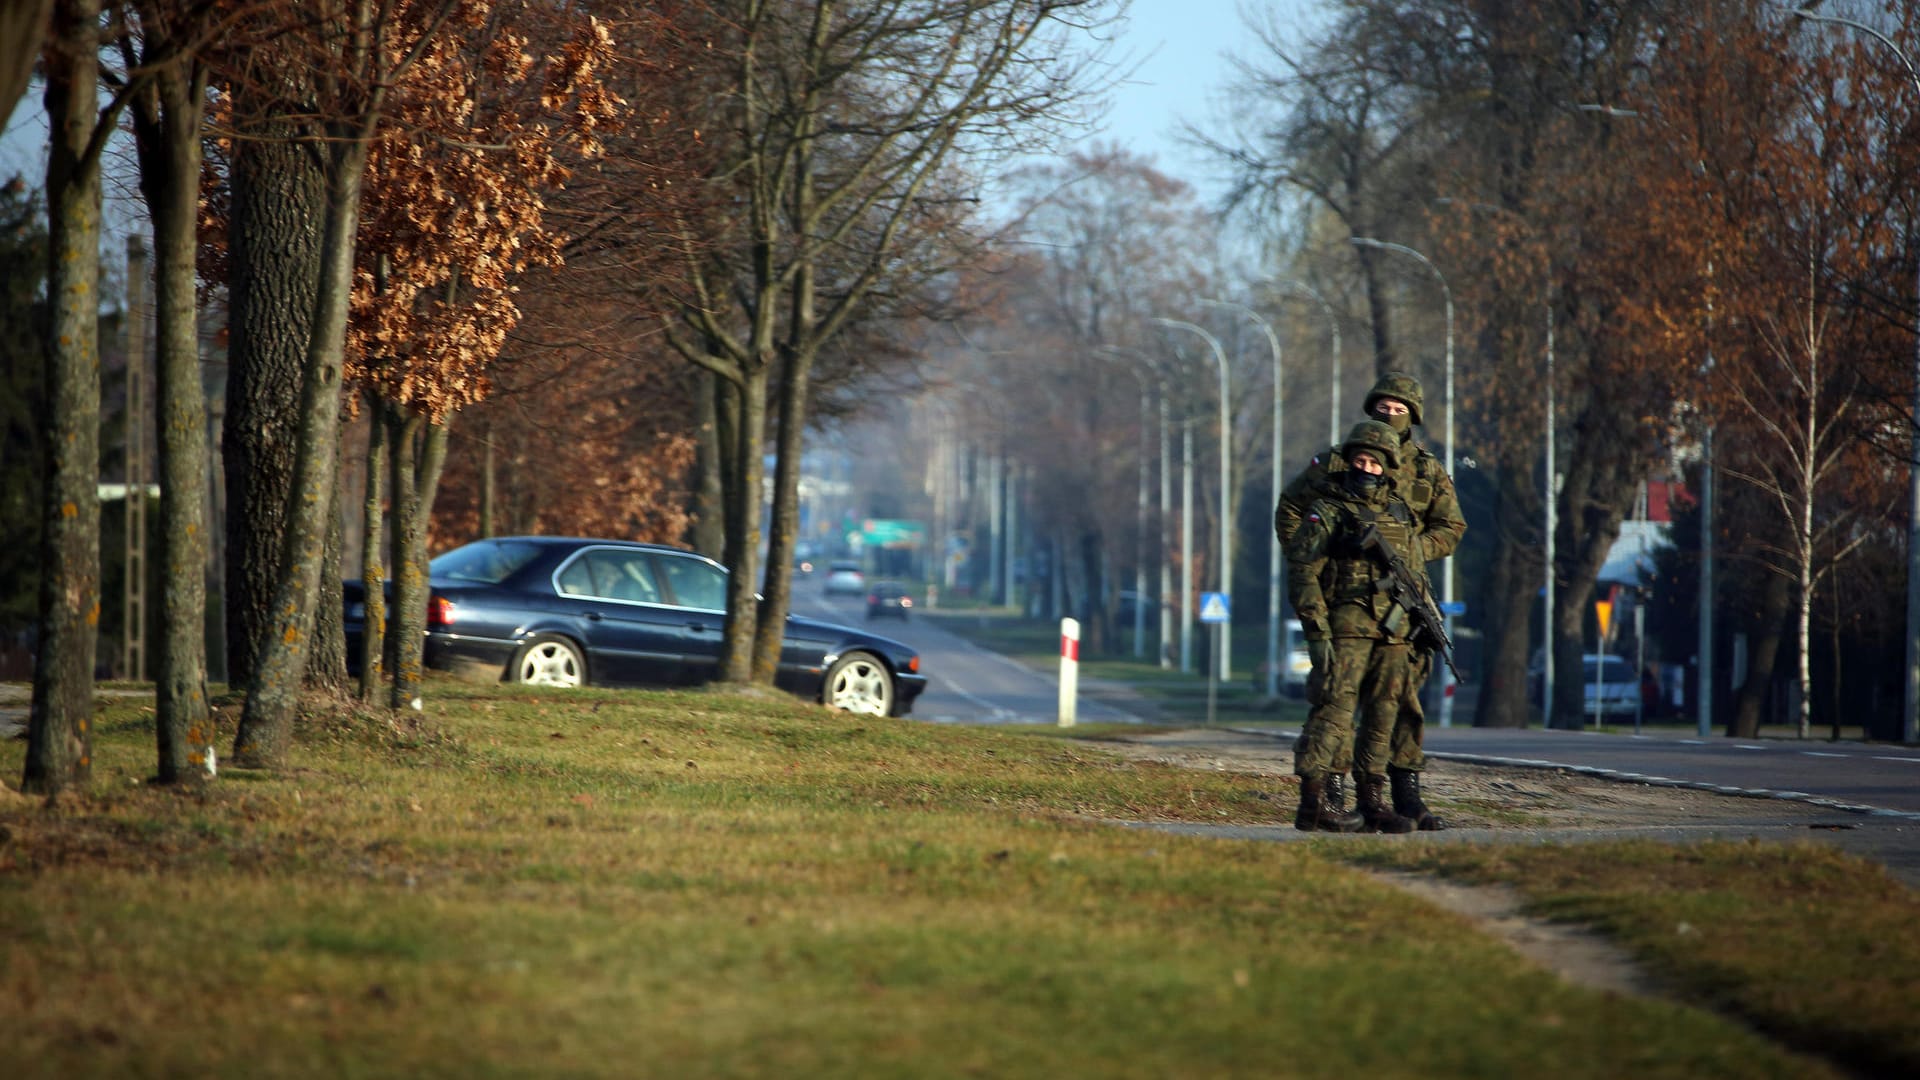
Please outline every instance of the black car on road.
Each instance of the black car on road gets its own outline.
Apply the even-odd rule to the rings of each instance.
[[[506,681],[563,686],[668,686],[704,683],[717,677],[725,614],[727,571],[712,560],[678,548],[625,541],[527,536],[482,539],[432,559],[424,663],[436,670],[478,670]],[[904,716],[927,684],[914,649],[888,638],[843,626],[789,615],[775,682],[783,688],[836,708],[876,715]],[[345,584],[345,627],[350,656],[357,655],[364,614],[364,590],[359,582]]]

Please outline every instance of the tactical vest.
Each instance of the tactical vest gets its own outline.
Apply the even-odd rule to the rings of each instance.
[[[1325,594],[1330,608],[1348,602],[1356,602],[1368,608],[1377,619],[1388,619],[1393,605],[1382,582],[1388,572],[1380,560],[1360,546],[1361,533],[1369,522],[1377,528],[1385,542],[1403,557],[1408,557],[1415,548],[1418,527],[1409,506],[1397,496],[1389,499],[1386,506],[1378,509],[1346,503],[1345,508],[1353,518],[1329,544],[1332,586]],[[1417,565],[1418,561],[1409,557],[1409,563]]]

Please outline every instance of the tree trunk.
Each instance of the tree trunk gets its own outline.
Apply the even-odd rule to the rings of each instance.
[[[495,511],[496,499],[496,480],[492,422],[488,419],[482,422],[479,441],[482,458],[481,462],[478,516],[478,534],[482,539],[496,535]]]
[[[270,610],[275,617],[257,651],[235,750],[239,763],[268,768],[285,766],[311,631],[325,542],[327,512],[333,503],[345,327],[352,282],[354,243],[368,144],[362,135],[330,144],[322,270],[312,312],[301,398],[292,500],[287,517],[284,558]]]
[[[327,196],[325,168],[314,146],[299,141],[305,125],[284,120],[269,126],[260,137],[236,141],[232,174],[230,341],[223,454],[228,498],[226,605],[229,685],[250,684],[259,645],[273,619],[272,601],[281,569],[296,452],[303,369],[315,313]]]
[[[425,545],[432,504],[446,456],[449,425],[431,423],[421,415],[397,416],[390,437],[393,447],[393,560],[395,584],[395,657],[393,692],[390,701],[392,708],[420,708],[424,638],[429,587]]]
[[[380,407],[388,429],[390,490],[391,547],[390,566],[393,579],[392,638],[392,685],[388,706],[397,709],[407,707],[419,693],[421,653],[415,642],[425,631],[425,587],[418,563],[411,556],[411,538],[418,513],[416,483],[418,431],[424,420],[387,401]]]
[[[753,682],[772,685],[784,640],[784,624],[791,605],[794,548],[798,533],[799,476],[804,447],[805,418],[810,384],[811,357],[790,355],[785,378],[781,382],[771,520],[769,524],[767,565],[758,613],[752,673]]]
[[[1747,678],[1740,689],[1737,703],[1728,734],[1736,738],[1753,738],[1758,734],[1762,712],[1770,693],[1779,650],[1792,606],[1792,581],[1785,575],[1768,569],[1757,624],[1761,630],[1756,634],[1750,655]]]
[[[0,41],[7,42],[0,50],[0,128],[4,128],[15,105],[26,90],[35,59],[45,38],[53,0],[0,0]]]
[[[744,383],[738,385],[735,464],[740,480],[728,490],[727,540],[729,575],[728,596],[719,681],[742,686],[752,681],[757,620],[758,550],[760,535],[760,505],[764,468],[759,451],[758,433],[764,430],[768,379],[764,368],[748,373]]]
[[[331,494],[326,518],[325,539],[313,619],[313,637],[304,678],[305,687],[334,695],[341,695],[347,692],[346,653],[343,619],[343,590],[341,568],[344,544],[344,528],[341,483],[344,450],[336,438],[334,467],[332,471]]]
[[[1520,486],[1529,476],[1508,461],[1499,466],[1494,547],[1486,589],[1482,627],[1487,641],[1482,669],[1483,679],[1473,723],[1476,727],[1526,728],[1532,704],[1525,674],[1530,664],[1530,626],[1541,566],[1536,547],[1525,542],[1533,522],[1520,520],[1530,512]]]
[[[204,77],[197,67],[170,66],[157,73],[153,92],[136,98],[134,116],[142,188],[153,221],[156,271],[157,383],[159,412],[161,629],[155,677],[158,782],[175,783],[211,776],[215,751],[206,682],[206,569],[208,549],[204,487],[209,465],[196,298],[197,220],[201,168]]]
[[[384,585],[386,570],[382,556],[383,539],[386,532],[383,510],[385,475],[387,468],[387,429],[378,401],[368,400],[369,442],[367,455],[366,492],[363,508],[364,523],[362,547],[363,616],[358,697],[363,702],[372,704],[384,680],[387,618]]]
[[[45,54],[45,105],[52,129],[47,169],[48,261],[46,288],[52,315],[46,355],[47,457],[42,506],[41,577],[38,604],[39,636],[22,792],[53,795],[85,785],[90,780],[93,677],[100,606],[98,452],[100,410],[98,260],[101,188],[96,130],[98,0],[64,0],[56,6],[52,35]]]
[[[696,430],[697,444],[693,490],[693,520],[688,541],[693,550],[716,560],[723,559],[725,554],[725,518],[723,484],[725,465],[722,407],[724,392],[721,376],[696,368]]]

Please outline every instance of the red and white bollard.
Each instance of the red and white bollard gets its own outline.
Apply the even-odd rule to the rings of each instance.
[[[1080,637],[1080,624],[1074,618],[1063,618],[1061,622],[1061,664],[1059,684],[1058,727],[1071,727],[1075,725],[1077,708],[1077,683]]]

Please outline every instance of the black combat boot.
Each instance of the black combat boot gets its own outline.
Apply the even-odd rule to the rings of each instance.
[[[1394,811],[1400,815],[1415,820],[1419,831],[1438,831],[1448,828],[1447,824],[1433,813],[1424,803],[1420,788],[1420,773],[1414,770],[1389,767],[1388,773],[1391,784],[1391,794]]]
[[[1330,807],[1326,800],[1326,777],[1302,777],[1301,782],[1301,798],[1294,825],[1300,831],[1322,831],[1347,833],[1359,831],[1364,823],[1359,815]]]
[[[1328,812],[1334,815],[1344,815],[1348,813],[1346,797],[1346,773],[1334,772],[1327,775],[1325,787],[1325,805]]]
[[[1357,780],[1359,810],[1369,831],[1395,834],[1413,832],[1417,827],[1415,821],[1396,813],[1386,798],[1386,777],[1375,775],[1361,775]]]

